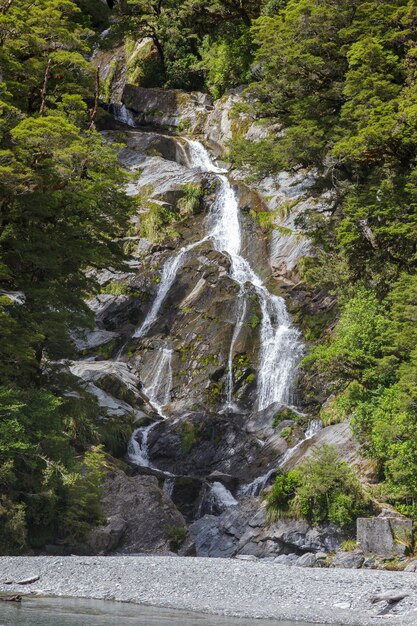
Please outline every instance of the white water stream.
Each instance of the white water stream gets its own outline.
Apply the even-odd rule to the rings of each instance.
[[[238,202],[232,186],[222,170],[214,165],[207,151],[200,142],[187,140],[189,156],[188,161],[189,168],[204,172],[216,174],[218,181],[218,187],[215,200],[208,217],[208,232],[202,239],[182,248],[176,255],[167,260],[163,268],[161,279],[156,297],[144,321],[134,334],[135,338],[143,337],[154,323],[179,271],[186,259],[189,251],[210,239],[216,250],[228,254],[231,260],[231,278],[240,285],[240,293],[237,320],[229,352],[226,408],[237,409],[232,400],[233,392],[233,355],[234,347],[244,322],[246,310],[245,295],[248,283],[254,288],[259,300],[262,316],[260,327],[260,349],[258,378],[257,409],[262,410],[274,403],[289,403],[291,396],[291,391],[302,349],[299,333],[291,324],[283,299],[269,292],[261,279],[254,271],[247,260],[241,255],[242,239]]]
[[[164,412],[164,407],[170,400],[170,392],[172,384],[172,370],[171,363],[173,350],[171,349],[163,348],[157,352],[155,360],[152,366],[149,370],[144,380],[145,384],[144,390],[148,398],[151,405],[162,419],[166,419]],[[151,431],[159,422],[155,422],[147,426],[138,428],[133,432],[128,444],[127,454],[130,461],[136,465],[143,467],[152,467],[149,459],[148,444],[148,438]],[[146,385],[147,380],[150,382]]]
[[[239,495],[250,496],[257,496],[264,490],[273,474],[291,458],[295,455],[297,451],[306,441],[310,439],[322,429],[323,425],[320,419],[311,420],[305,433],[305,438],[284,453],[273,468],[250,483],[241,487],[239,491]]]

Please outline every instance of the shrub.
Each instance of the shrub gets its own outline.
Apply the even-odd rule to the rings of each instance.
[[[79,542],[85,539],[92,526],[105,522],[101,502],[102,494],[102,488],[105,475],[104,470],[107,466],[106,457],[102,445],[92,447],[84,456],[83,462],[78,473],[74,473],[67,481],[67,495],[65,511],[61,520],[61,531],[70,542]]]
[[[201,201],[203,196],[201,185],[194,183],[190,182],[183,187],[183,196],[179,199],[178,203],[178,207],[180,211],[181,216],[188,216],[198,211],[201,205]]]
[[[291,516],[304,518],[314,525],[327,522],[333,523],[341,528],[348,529],[352,527],[357,517],[369,510],[369,501],[360,483],[353,470],[346,462],[339,459],[337,449],[326,445],[316,450],[311,458],[306,461],[296,469],[289,472],[278,474],[268,500],[267,507],[271,515],[278,515],[283,514]]]
[[[171,525],[165,525],[164,528],[165,536],[169,543],[169,547],[171,551],[177,552],[181,546],[185,539],[187,534],[187,529],[186,527]]]

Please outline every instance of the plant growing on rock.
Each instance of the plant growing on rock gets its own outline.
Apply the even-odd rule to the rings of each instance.
[[[312,456],[294,470],[278,473],[268,499],[267,508],[271,517],[283,515],[290,517],[303,518],[315,525],[326,523],[333,523],[347,531],[352,528],[358,516],[366,514],[370,511],[370,502],[354,471],[346,462],[339,459],[337,449],[331,446],[323,446],[315,451]]]
[[[183,194],[181,198],[178,201],[178,207],[180,211],[180,216],[189,216],[196,212],[200,209],[203,196],[203,191],[201,185],[194,183],[190,182],[184,186],[182,190]]]

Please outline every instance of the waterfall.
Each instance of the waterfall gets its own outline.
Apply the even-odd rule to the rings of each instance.
[[[150,404],[157,412],[161,418],[166,419],[163,408],[170,400],[170,392],[172,384],[172,371],[171,362],[173,349],[162,348],[158,352],[152,366],[149,370],[144,380],[149,380],[149,385],[144,387],[144,391],[148,397]],[[150,462],[148,448],[148,438],[151,431],[159,422],[155,422],[147,426],[138,428],[134,430],[128,444],[127,456],[130,461],[136,465],[143,467],[153,467]]]
[[[162,418],[166,419],[163,410],[164,405],[168,404],[170,400],[170,392],[172,384],[172,368],[171,364],[173,349],[162,348],[157,353],[154,363],[143,378],[144,384],[144,391],[148,397],[151,404]]]
[[[175,481],[176,481],[175,477],[168,477],[164,480],[163,489],[164,493],[165,493],[170,497],[172,497],[174,491],[175,485]]]
[[[190,156],[190,166],[197,167],[202,171],[212,172],[218,174],[219,186],[217,196],[209,216],[210,231],[208,237],[213,240],[215,249],[229,255],[231,260],[231,277],[238,283],[244,295],[247,282],[254,287],[260,303],[262,318],[260,330],[261,348],[260,352],[258,382],[258,410],[262,410],[274,403],[289,403],[291,394],[291,388],[302,351],[302,346],[298,330],[292,327],[283,298],[271,294],[251,267],[248,261],[241,256],[242,239],[237,198],[232,186],[226,176],[212,162],[206,150],[199,142],[189,140]],[[230,392],[233,388],[232,354],[234,346],[244,321],[244,316],[240,311],[235,329],[229,354],[228,391],[227,404],[233,406]]]
[[[214,482],[211,486],[210,492],[208,500],[208,506],[209,514],[213,514],[216,510],[219,511],[223,511],[227,508],[232,506],[236,506],[238,502],[231,493],[222,483],[218,482]]]
[[[246,312],[247,304],[242,291],[239,295],[237,320],[230,345],[228,360],[228,367],[226,385],[226,401],[225,410],[236,411],[239,409],[233,401],[233,364],[234,348],[244,323]]]
[[[214,174],[219,182],[216,197],[208,217],[208,232],[204,238],[183,248],[174,256],[168,259],[164,266],[158,291],[154,301],[144,321],[134,334],[135,338],[143,337],[148,331],[156,320],[162,305],[189,251],[207,240],[212,240],[215,250],[227,254],[231,261],[230,277],[240,285],[240,293],[237,320],[229,352],[226,407],[236,409],[232,401],[233,387],[233,350],[244,322],[246,307],[243,303],[248,284],[254,288],[259,300],[262,316],[260,327],[260,349],[257,399],[257,409],[262,410],[274,403],[286,404],[290,401],[291,391],[302,349],[299,333],[291,324],[283,299],[270,293],[259,276],[254,271],[247,260],[241,256],[242,237],[237,197],[223,170],[214,165],[207,151],[201,143],[191,140],[186,140],[188,149],[187,167],[195,170]]]
[[[252,482],[241,487],[239,491],[239,495],[250,496],[256,496],[260,494],[267,485],[272,475],[290,459],[295,455],[297,451],[306,441],[310,439],[322,429],[323,425],[321,419],[314,419],[309,422],[306,432],[305,430],[305,438],[284,453],[278,461],[276,466],[263,475],[258,477]]]
[[[128,443],[127,455],[130,462],[141,467],[152,467],[150,463],[148,451],[148,439],[149,433],[156,423],[150,425],[145,427],[135,429]],[[141,440],[138,442],[138,435],[141,434]]]
[[[115,120],[134,128],[136,127],[136,123],[132,111],[125,106],[124,104],[120,103],[111,103],[109,106],[109,112],[114,116]]]

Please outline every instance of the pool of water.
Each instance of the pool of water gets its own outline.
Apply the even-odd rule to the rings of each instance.
[[[22,603],[0,602],[0,626],[318,626],[285,621],[227,618],[180,611],[105,601],[53,598],[23,598]]]

